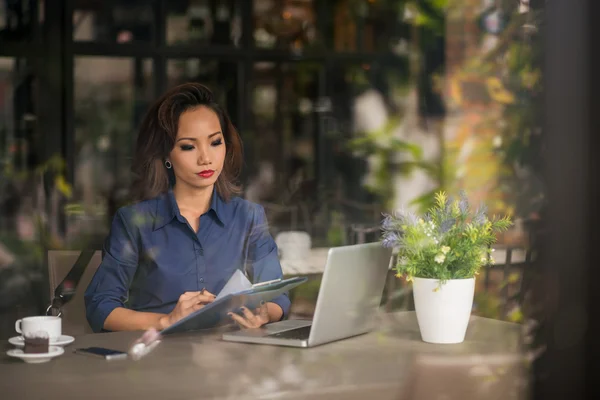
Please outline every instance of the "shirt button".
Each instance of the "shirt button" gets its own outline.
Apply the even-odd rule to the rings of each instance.
[[[202,284],[204,282],[204,278],[201,277],[199,280]]]

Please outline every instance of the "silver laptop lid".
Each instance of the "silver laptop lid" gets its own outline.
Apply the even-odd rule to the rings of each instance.
[[[392,250],[384,247],[379,243],[369,243],[349,246],[336,247],[329,250],[327,261],[319,292],[309,340],[309,346],[316,345],[364,333],[372,330],[375,315],[380,305],[384,286],[391,260]]]

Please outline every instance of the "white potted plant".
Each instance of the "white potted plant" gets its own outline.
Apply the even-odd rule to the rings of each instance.
[[[397,248],[398,254],[396,266],[397,277],[405,277],[407,281],[413,282],[413,293],[416,313],[422,340],[431,343],[460,343],[464,340],[472,309],[475,285],[475,278],[481,268],[492,263],[491,247],[496,241],[496,233],[508,229],[512,223],[509,217],[488,219],[485,205],[472,211],[464,191],[458,200],[451,200],[443,191],[435,194],[435,203],[422,218],[410,212],[399,212],[392,215],[385,214],[382,224],[382,244],[387,247]]]

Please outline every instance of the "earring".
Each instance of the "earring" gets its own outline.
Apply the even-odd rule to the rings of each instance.
[[[164,164],[167,169],[171,169],[172,167],[172,165],[170,161],[166,160]]]

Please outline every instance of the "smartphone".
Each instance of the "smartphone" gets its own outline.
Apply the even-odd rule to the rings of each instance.
[[[90,347],[86,348],[79,348],[75,350],[75,353],[79,354],[92,356],[102,358],[106,360],[113,360],[126,359],[128,355],[126,352],[110,349],[98,347]]]

